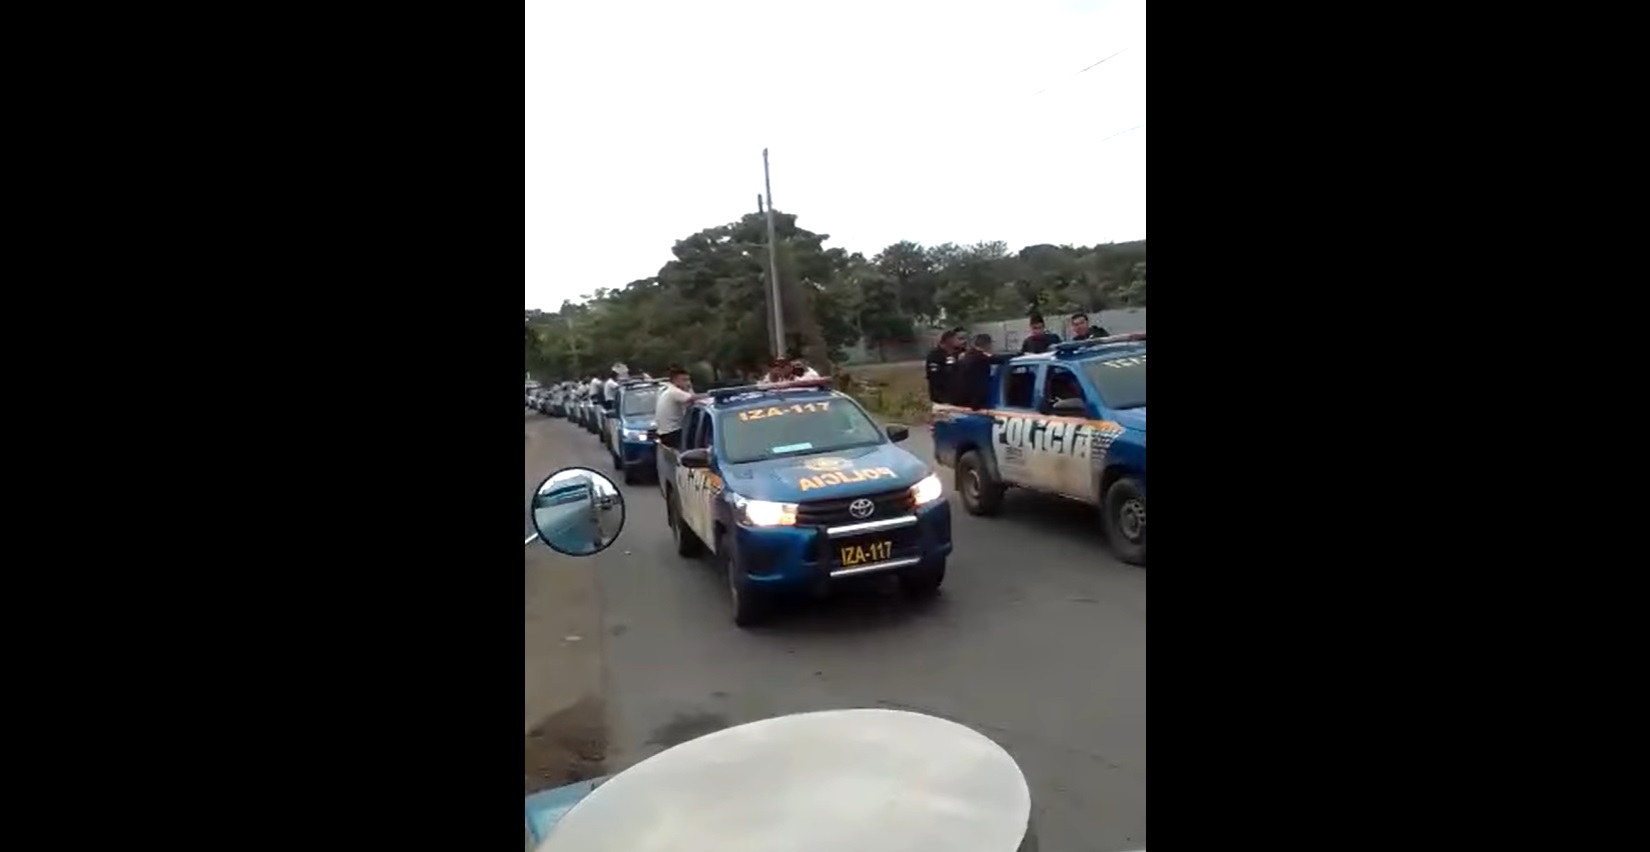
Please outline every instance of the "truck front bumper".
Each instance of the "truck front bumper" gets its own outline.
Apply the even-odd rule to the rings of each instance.
[[[737,526],[731,541],[751,583],[770,588],[810,588],[854,576],[901,571],[945,560],[952,552],[950,507],[947,500],[940,499],[918,508],[908,515],[865,523],[820,527],[775,526],[769,527]]]

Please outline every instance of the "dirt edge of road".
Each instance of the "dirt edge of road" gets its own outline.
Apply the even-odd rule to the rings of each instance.
[[[526,701],[525,778],[528,793],[598,776],[604,773],[607,747],[605,682],[602,671],[599,594],[590,562],[561,556],[537,542],[528,546],[525,625]]]
[[[560,786],[605,774],[608,748],[606,683],[603,670],[600,593],[592,560],[560,555],[538,540],[527,545],[524,562],[525,706],[525,794]],[[547,436],[535,430],[549,424],[527,423],[526,460],[528,495],[551,467]]]
[[[600,776],[606,773],[607,730],[605,701],[599,696],[588,696],[546,718],[527,733],[525,744],[525,784],[524,795]]]

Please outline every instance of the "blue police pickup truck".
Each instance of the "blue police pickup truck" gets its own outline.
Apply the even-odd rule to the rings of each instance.
[[[992,367],[988,408],[979,410],[936,405],[933,432],[936,462],[955,471],[955,485],[966,511],[976,515],[996,515],[1008,486],[1072,498],[1100,508],[1111,548],[1121,561],[1146,565],[1146,351],[1145,332],[1055,345],[1049,352],[1008,358]]]
[[[606,431],[604,443],[607,447],[615,470],[622,471],[625,484],[637,484],[645,476],[655,472],[654,439],[651,433],[655,426],[656,407],[658,395],[666,382],[653,379],[633,379],[620,383],[613,412],[604,419]]]
[[[829,389],[827,378],[765,387],[747,386],[715,390],[689,407],[677,450],[658,447],[658,474],[679,555],[693,557],[707,549],[725,572],[737,625],[746,626],[763,619],[782,592],[819,590],[844,577],[893,572],[908,597],[931,596],[941,585],[952,546],[949,508],[941,482],[925,463],[896,445],[910,434],[904,426],[879,427],[852,398]]]

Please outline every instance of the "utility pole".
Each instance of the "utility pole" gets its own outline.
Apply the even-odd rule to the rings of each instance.
[[[568,333],[568,343],[569,353],[575,379],[580,378],[579,365],[579,355],[574,337],[573,325],[571,316],[565,316]]]
[[[772,315],[772,326],[774,341],[774,357],[782,357],[785,353],[785,341],[784,326],[777,261],[776,231],[774,213],[774,202],[772,197],[768,149],[763,148],[764,180],[766,194],[766,210]]]

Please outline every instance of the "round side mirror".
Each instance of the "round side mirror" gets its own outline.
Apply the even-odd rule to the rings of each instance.
[[[626,513],[623,495],[610,478],[593,469],[572,467],[560,470],[547,477],[534,492],[530,509],[531,521],[541,540],[558,552],[572,556],[589,556],[602,551],[615,542],[623,528]]]

